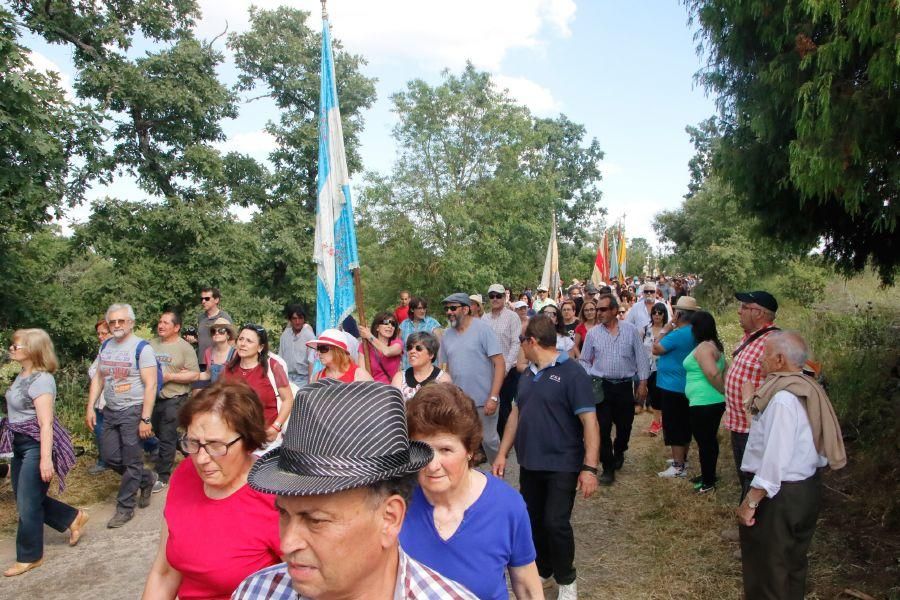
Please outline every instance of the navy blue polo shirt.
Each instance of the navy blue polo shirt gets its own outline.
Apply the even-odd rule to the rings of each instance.
[[[559,353],[554,363],[537,372],[530,366],[520,377],[516,402],[519,414],[515,445],[518,463],[529,470],[564,472],[580,472],[584,459],[583,427],[578,415],[587,412],[595,412],[595,401],[589,376],[577,361],[569,360],[567,353]]]

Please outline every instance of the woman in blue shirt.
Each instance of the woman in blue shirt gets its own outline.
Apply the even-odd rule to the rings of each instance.
[[[482,443],[481,423],[473,402],[455,384],[435,383],[422,388],[406,406],[410,439],[427,442],[434,450],[434,458],[418,475],[419,486],[414,492],[400,536],[400,543],[405,552],[418,561],[465,586],[481,599],[508,599],[505,575],[508,571],[514,595],[519,599],[543,597],[541,583],[535,563],[535,552],[527,510],[521,495],[500,479],[473,469],[473,458]]]

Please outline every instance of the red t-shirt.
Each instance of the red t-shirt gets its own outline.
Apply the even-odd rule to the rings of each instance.
[[[266,428],[270,426],[276,419],[278,415],[277,404],[277,390],[273,389],[267,374],[263,374],[260,364],[246,372],[237,364],[232,368],[227,368],[223,373],[223,378],[244,381],[254,390],[262,403]],[[269,359],[269,367],[272,371],[277,387],[289,387],[289,381],[286,373],[277,361]]]
[[[274,504],[274,496],[255,491],[246,484],[227,498],[216,500],[208,498],[203,489],[203,483],[191,459],[186,459],[178,466],[172,476],[164,513],[168,529],[166,556],[168,563],[183,576],[177,595],[181,600],[204,599],[228,599],[243,579],[254,572],[280,562],[279,516]]]
[[[397,322],[399,328],[399,323],[401,323],[408,318],[409,314],[409,305],[405,306],[397,306],[394,312],[394,316]]]

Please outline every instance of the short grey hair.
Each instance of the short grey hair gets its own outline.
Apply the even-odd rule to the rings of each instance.
[[[439,340],[430,332],[421,331],[410,334],[407,338],[405,346],[408,349],[418,343],[421,343],[432,357],[437,357],[439,352],[440,344]]]
[[[115,303],[110,305],[105,314],[105,317],[108,322],[109,318],[109,315],[114,312],[122,311],[123,310],[127,311],[128,318],[133,321],[135,320],[135,314],[133,309],[130,304],[122,303]]]
[[[809,349],[806,342],[799,332],[790,330],[773,331],[767,338],[767,343],[770,344],[772,349],[782,354],[791,366],[800,369],[804,366],[809,356]]]

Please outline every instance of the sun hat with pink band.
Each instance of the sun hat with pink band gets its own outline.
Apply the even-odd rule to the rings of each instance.
[[[326,329],[315,339],[307,342],[306,345],[312,348],[316,348],[320,345],[330,345],[341,349],[347,352],[348,350],[348,345],[346,341],[346,334],[336,329]]]

